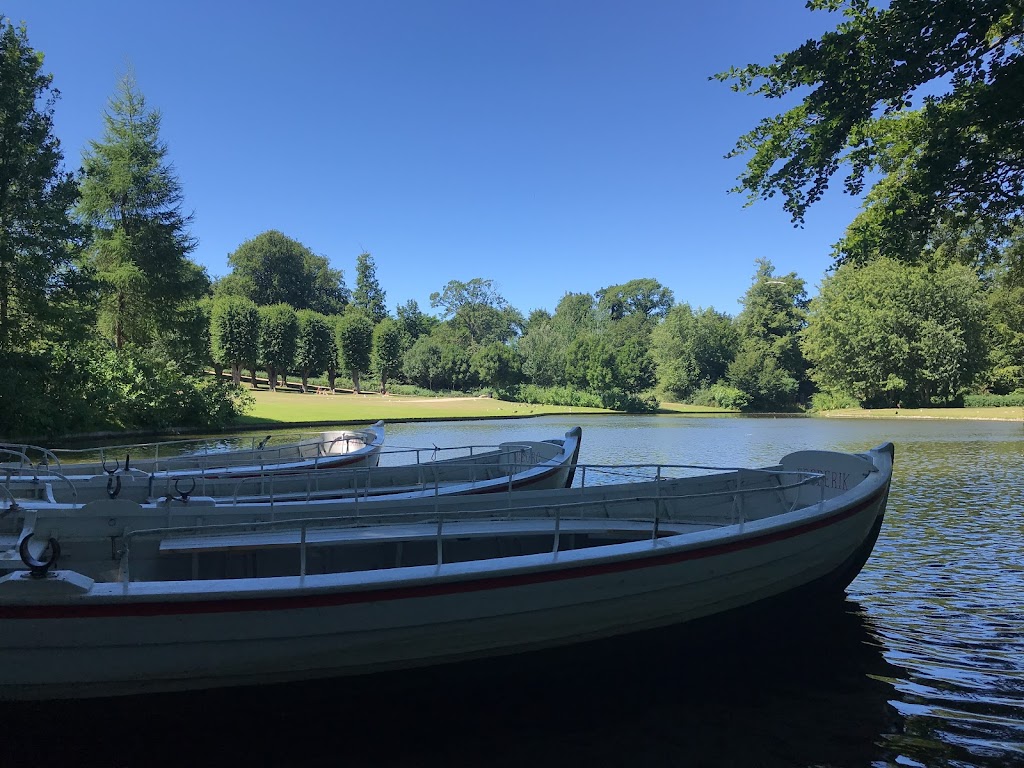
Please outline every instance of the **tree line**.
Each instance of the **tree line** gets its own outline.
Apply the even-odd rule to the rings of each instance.
[[[798,223],[843,161],[853,163],[847,187],[857,192],[869,171],[880,178],[834,253],[834,265],[811,300],[803,278],[758,259],[738,315],[676,302],[673,290],[648,276],[588,293],[566,293],[554,309],[517,310],[486,277],[449,281],[431,295],[429,313],[411,299],[389,311],[370,253],[357,256],[355,288],[349,291],[342,271],[289,235],[268,230],[239,245],[229,258],[230,273],[214,281],[189,257],[196,246],[181,188],[160,135],[160,112],[150,108],[130,73],[120,81],[105,113],[103,137],[88,143],[78,172],[67,172],[52,121],[58,94],[23,28],[0,16],[0,367],[0,433],[9,436],[228,424],[247,404],[242,372],[265,371],[272,387],[287,376],[364,386],[489,392],[524,401],[650,411],[663,399],[761,411],[854,405],[872,407],[950,405],[973,393],[1004,395],[1024,390],[1024,202],[1018,117],[1021,101],[997,98],[1021,69],[1022,18],[1014,3],[937,1],[925,9],[909,0],[893,0],[883,12],[855,3],[836,32],[762,67],[755,65],[721,74],[737,88],[775,96],[805,84],[811,89],[803,103],[742,137],[734,154],[752,153],[738,187],[766,199],[779,192]],[[919,109],[910,109],[912,90],[927,81],[928,69],[953,73],[949,97],[927,96]],[[950,122],[971,127],[969,146],[948,131]],[[231,371],[231,381],[204,374],[209,368]],[[955,175],[958,167],[972,178],[969,191]],[[859,99],[843,97],[857,77]],[[913,53],[916,69],[899,58]]]

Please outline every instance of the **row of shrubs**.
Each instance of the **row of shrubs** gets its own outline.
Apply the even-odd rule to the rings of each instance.
[[[1012,393],[1003,395],[987,394],[967,395],[963,398],[965,407],[1024,407],[1024,390],[1018,390]]]

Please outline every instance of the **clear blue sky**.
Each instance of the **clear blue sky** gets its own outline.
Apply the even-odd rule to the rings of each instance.
[[[490,278],[511,303],[526,313],[535,308],[553,309],[566,290],[590,292],[635,278],[653,277],[672,289],[679,300],[736,314],[760,256],[805,279],[812,294],[830,263],[829,252],[860,204],[836,191],[811,211],[806,229],[794,229],[777,200],[744,207],[745,197],[729,193],[743,161],[722,159],[740,135],[780,105],[733,92],[707,77],[732,65],[766,61],[834,25],[836,16],[805,11],[803,0],[644,1],[635,3],[586,0],[376,0],[372,2],[113,2],[109,0],[16,0],[2,4],[0,12],[27,25],[30,44],[45,53],[45,64],[62,96],[56,107],[56,126],[69,168],[78,168],[86,142],[102,137],[104,107],[129,63],[149,104],[163,113],[162,134],[184,190],[199,245],[193,255],[214,277],[228,273],[227,254],[260,232],[276,228],[329,258],[354,288],[356,256],[364,249],[373,254],[390,309],[412,298],[430,312],[428,296],[452,279]]]

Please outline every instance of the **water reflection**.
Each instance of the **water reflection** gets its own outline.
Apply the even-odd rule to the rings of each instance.
[[[785,613],[765,614],[537,655],[524,662],[523,658],[360,679],[100,702],[19,706],[12,722],[31,750],[55,723],[59,723],[62,751],[118,765],[194,762],[196,744],[217,745],[201,758],[248,764],[290,764],[315,758],[331,758],[349,765],[545,765],[861,766],[891,758],[893,749],[878,737],[898,729],[899,715],[891,705],[895,668],[886,662],[873,625],[861,606],[849,601],[819,606],[810,621]],[[105,747],[97,735],[116,723],[117,737]]]

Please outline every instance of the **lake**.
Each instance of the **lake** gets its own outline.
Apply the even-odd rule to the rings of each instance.
[[[566,417],[388,425],[387,447],[416,447],[557,437],[578,423],[584,427],[580,461],[593,464],[658,462],[726,466],[771,464],[791,450],[819,448],[859,451],[889,440],[896,444],[895,474],[886,519],[874,553],[844,601],[811,617],[761,616],[681,630],[586,651],[541,655],[528,665],[516,662],[249,690],[167,695],[145,699],[8,706],[5,742],[22,755],[100,765],[202,764],[212,760],[255,765],[292,764],[314,760],[349,765],[421,765],[1024,766],[1024,425],[1011,422],[658,416]]]

